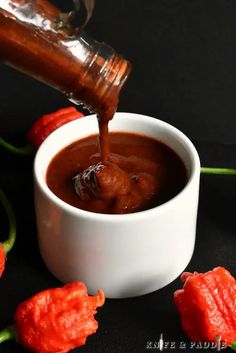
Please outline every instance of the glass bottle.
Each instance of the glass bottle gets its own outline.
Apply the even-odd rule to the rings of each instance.
[[[120,91],[130,72],[130,64],[110,47],[91,38],[84,32],[76,34],[59,10],[46,0],[0,0],[0,58],[7,64],[61,91],[72,101],[77,104],[82,104],[91,111],[97,113],[98,117],[102,115],[103,122],[110,120],[117,108]]]

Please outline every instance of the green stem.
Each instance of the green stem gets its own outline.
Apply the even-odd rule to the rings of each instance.
[[[23,147],[16,147],[13,145],[9,143],[2,138],[0,136],[0,145],[5,148],[14,153],[24,155],[31,155],[35,152],[34,151],[31,145],[27,145]]]
[[[224,168],[214,168],[202,167],[201,169],[201,173],[204,174],[210,174],[227,175],[236,175],[236,169]]]
[[[9,326],[4,329],[5,330],[0,331],[0,344],[5,341],[9,340],[16,339],[16,333],[15,328],[12,324],[12,326]]]
[[[229,347],[234,351],[236,351],[236,341],[234,341]]]
[[[9,224],[9,232],[8,239],[4,242],[2,244],[3,248],[5,253],[8,253],[12,248],[15,242],[16,238],[16,221],[14,213],[10,203],[2,190],[0,188],[0,200],[3,205],[4,208],[8,218]]]

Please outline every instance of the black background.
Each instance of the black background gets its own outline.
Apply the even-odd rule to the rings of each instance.
[[[235,138],[236,118],[236,0],[203,0],[199,1],[185,0],[125,0],[116,1],[106,0],[97,0],[93,16],[86,29],[89,34],[98,40],[106,42],[131,61],[133,68],[132,73],[120,97],[119,111],[137,112],[159,118],[174,125],[188,135],[195,145],[199,153],[202,166],[236,167],[236,142]],[[1,172],[0,177],[1,186],[11,201],[17,217],[18,229],[16,246],[9,254],[5,273],[0,282],[0,329],[11,323],[16,306],[23,300],[41,290],[61,284],[45,269],[38,252],[33,202],[32,166],[33,158],[16,156],[0,147]],[[171,341],[190,343],[182,331],[177,311],[173,303],[173,291],[181,286],[180,280],[177,279],[168,286],[154,293],[137,298],[121,300],[108,300],[97,316],[100,326],[96,335],[90,337],[85,347],[75,350],[82,353],[143,353],[151,350],[146,349],[147,341],[157,341],[162,331],[166,340]],[[235,219],[236,201],[236,179],[232,176],[211,176],[201,175],[198,223],[195,252],[187,270],[206,271],[220,265],[229,269],[236,276],[236,223]],[[71,104],[58,92],[16,71],[1,64],[0,69],[0,135],[13,143],[24,144],[27,131],[35,120],[43,113],[48,113]],[[6,343],[0,347],[0,352],[9,353],[23,353],[24,349],[15,343]],[[7,225],[5,214],[1,213],[1,239],[3,240]],[[59,6],[64,2],[54,0]]]

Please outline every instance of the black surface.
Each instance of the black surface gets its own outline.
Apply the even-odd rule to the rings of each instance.
[[[235,138],[236,120],[236,74],[235,70],[236,44],[236,4],[234,0],[223,1],[215,0],[194,1],[188,0],[148,0],[142,1],[128,0],[112,1],[97,1],[93,17],[87,28],[87,32],[95,38],[109,43],[133,63],[133,72],[121,95],[119,111],[129,111],[154,116],[171,123],[187,134],[194,143],[199,153],[203,166],[236,167],[236,142]],[[5,272],[0,282],[0,329],[11,323],[15,308],[23,300],[41,290],[61,284],[45,269],[38,251],[33,203],[32,158],[16,156],[0,147],[1,172],[0,177],[0,184],[12,202],[16,214],[18,226],[17,241],[13,250],[9,255]],[[172,300],[174,290],[181,287],[180,279],[177,279],[168,286],[156,292],[142,297],[124,300],[108,300],[97,316],[100,326],[97,334],[89,338],[86,346],[75,351],[83,353],[139,353],[159,351],[146,349],[147,341],[158,341],[161,332],[167,341],[176,341],[175,351],[195,351],[188,349],[178,349],[179,342],[184,341],[189,345],[190,343],[182,331],[177,311]],[[232,176],[211,176],[201,175],[198,222],[195,252],[186,270],[206,271],[220,265],[229,269],[236,276],[236,223],[235,219],[236,201],[236,178]],[[40,115],[71,104],[60,93],[1,64],[0,69],[0,135],[15,143],[24,143],[27,130]],[[0,353],[24,353],[23,348],[12,342],[0,346]],[[7,219],[1,214],[1,240],[4,235]],[[214,351],[197,349],[203,352]]]

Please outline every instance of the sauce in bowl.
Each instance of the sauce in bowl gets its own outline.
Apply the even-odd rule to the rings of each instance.
[[[109,132],[110,147],[109,160],[105,163],[101,162],[101,155],[99,150],[98,135],[92,135],[77,141],[63,149],[52,159],[47,170],[46,181],[48,186],[54,194],[67,203],[78,208],[92,212],[110,214],[122,214],[136,212],[149,209],[164,203],[178,194],[185,187],[187,180],[186,169],[181,159],[171,148],[159,141],[143,135],[125,132]]]

